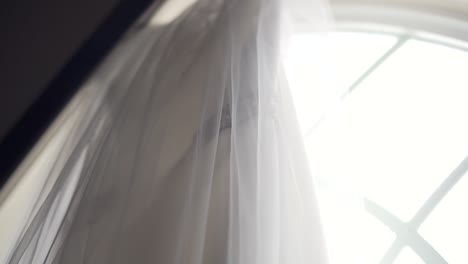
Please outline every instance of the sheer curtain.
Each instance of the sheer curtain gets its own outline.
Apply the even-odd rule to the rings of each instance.
[[[2,244],[4,262],[9,263],[148,263],[180,264],[184,263],[273,264],[327,263],[327,256],[314,189],[281,60],[282,50],[294,25],[315,30],[324,25],[324,5],[318,2],[267,0],[199,0],[174,20],[164,25],[152,25],[130,32],[91,78],[15,174],[25,178],[30,174],[43,177],[33,184],[38,191],[28,193],[22,213],[16,213]],[[24,184],[20,180],[1,204],[0,214],[13,211]],[[299,24],[289,23],[293,17]]]

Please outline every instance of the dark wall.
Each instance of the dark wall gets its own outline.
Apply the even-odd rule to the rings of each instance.
[[[145,12],[150,16],[163,1],[155,0],[12,0],[0,2],[0,155],[0,189],[37,141],[92,72],[133,25],[146,22],[142,16]]]
[[[119,0],[10,0],[0,2],[0,142],[7,132],[19,119],[71,56],[111,12]]]

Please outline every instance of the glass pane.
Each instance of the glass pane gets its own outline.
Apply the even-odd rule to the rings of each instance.
[[[395,259],[394,264],[424,264],[424,262],[414,251],[407,247],[405,247],[400,253],[396,260]]]
[[[319,191],[321,210],[326,237],[329,248],[331,263],[336,264],[375,264],[379,262],[395,238],[395,234],[378,220],[366,213],[362,205],[360,198],[345,190],[330,189],[321,187]]]
[[[304,132],[308,131],[327,110],[334,105],[341,94],[356,80],[377,60],[395,44],[397,38],[393,36],[366,33],[346,32],[338,32],[327,35],[309,34],[301,34],[293,37],[285,57],[285,62],[287,78],[291,86],[292,92],[301,126]]]
[[[414,40],[409,40],[360,85],[305,141],[313,172],[318,179],[319,188],[328,192],[320,197],[324,213],[331,250],[335,263],[378,263],[392,242],[393,233],[373,216],[367,213],[359,203],[362,198],[370,199],[403,222],[409,221],[447,176],[468,154],[468,122],[464,122],[468,114],[468,74],[468,54],[463,51],[435,44]],[[468,263],[467,259],[461,258],[462,246],[467,244],[468,233],[459,226],[468,223],[468,219],[462,215],[461,201],[467,201],[468,197],[458,197],[459,204],[454,203],[441,209],[442,205],[436,210],[452,210],[448,212],[443,211],[438,218],[428,219],[432,224],[425,229],[424,237],[451,263]],[[399,263],[421,263],[420,259],[409,249],[405,249],[398,258]],[[370,235],[385,237],[375,244]],[[453,228],[445,232],[444,227],[450,219]],[[351,252],[362,252],[361,259]],[[346,256],[353,260],[346,262]],[[352,229],[346,232],[344,227]],[[362,251],[366,246],[369,251]],[[358,236],[357,233],[369,235]]]
[[[372,33],[344,32],[336,33],[330,35],[334,48],[334,52],[340,85],[344,87],[348,88],[366,71],[392,47],[397,41],[397,37],[392,35],[388,35]]]
[[[442,181],[468,154],[468,123],[464,122],[468,113],[468,77],[464,69],[468,69],[468,53],[442,46],[419,41],[411,40],[396,53],[363,84],[348,102],[350,107],[349,116],[350,136],[354,139],[350,149],[358,150],[356,162],[359,166],[355,173],[361,177],[366,195],[404,220],[409,220],[416,211]]]
[[[423,224],[420,229],[420,233],[445,259],[449,263],[468,263],[468,253],[465,246],[468,245],[468,214],[467,210],[468,194],[468,177],[465,175],[454,187],[441,202]]]
[[[461,51],[419,41],[411,40],[392,56],[354,92],[346,100],[339,115],[328,121],[309,139],[308,145],[313,168],[321,178],[355,186],[364,195],[403,220],[409,220],[440,183],[467,154],[468,146],[468,122],[464,122],[468,113],[468,77],[465,72],[468,67],[468,54]]]

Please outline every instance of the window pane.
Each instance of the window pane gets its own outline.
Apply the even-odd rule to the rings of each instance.
[[[357,168],[354,172],[362,178],[366,195],[404,220],[409,220],[417,210],[443,180],[468,154],[468,124],[465,120],[468,113],[468,77],[465,71],[468,67],[468,54],[454,49],[419,41],[411,40],[404,46],[372,75],[368,78],[347,103],[349,107],[348,123],[350,139],[355,139],[351,144],[350,153],[356,154]]]
[[[323,188],[323,185],[319,190],[321,209],[327,242],[329,246],[330,257],[333,264],[375,264],[379,262],[391,244],[395,239],[395,234],[382,223],[373,217],[367,214],[359,198],[345,189],[340,190],[331,188]]]
[[[364,195],[404,220],[409,220],[422,204],[449,173],[467,155],[468,145],[468,122],[464,122],[468,113],[468,77],[463,70],[468,69],[468,55],[460,51],[432,44],[411,40],[391,57],[353,92],[345,102],[341,110],[341,119],[330,120],[313,135],[308,143],[314,168],[321,177],[349,184],[349,180],[357,185]]]
[[[408,247],[405,247],[400,253],[396,260],[395,260],[394,264],[424,264],[424,261],[412,250]]]
[[[328,119],[323,122],[306,140],[312,171],[318,179],[319,188],[327,190],[327,194],[320,197],[326,220],[330,224],[326,231],[334,238],[330,240],[333,255],[340,255],[335,263],[377,263],[393,241],[391,235],[375,244],[370,235],[356,236],[356,233],[384,236],[390,230],[355,201],[351,210],[350,201],[368,198],[403,222],[409,221],[442,182],[468,154],[468,121],[468,74],[468,53],[448,47],[410,39],[361,84]],[[468,220],[462,213],[462,201],[467,201],[468,197],[458,196],[458,203],[438,207],[428,219],[429,223],[422,227],[423,236],[451,263],[464,263],[468,261],[462,257],[462,246],[468,243],[465,239],[468,235],[462,227]],[[405,249],[397,259],[402,263],[418,263],[422,261],[409,249]],[[359,252],[367,246],[370,251],[362,253],[362,259],[358,261],[352,251]],[[332,230],[345,230],[338,225],[356,229],[339,233]],[[353,261],[344,261],[347,253]],[[367,224],[373,221],[377,223],[373,228]],[[445,232],[445,225],[450,225],[452,229]],[[466,185],[461,194],[468,193]],[[342,244],[347,241],[347,250]],[[414,257],[419,261],[409,261]],[[348,242],[357,237],[354,243]],[[382,233],[376,233],[379,227]],[[378,247],[386,249],[380,252]]]
[[[421,234],[445,259],[449,263],[468,263],[468,253],[465,246],[468,245],[468,214],[467,210],[468,194],[468,177],[465,175],[455,186],[435,209],[420,229]]]
[[[293,37],[285,59],[286,72],[291,88],[301,126],[304,132],[308,131],[330,106],[334,104],[341,94],[357,79],[397,41],[395,36],[350,32],[338,32],[327,35],[309,34],[297,35]]]

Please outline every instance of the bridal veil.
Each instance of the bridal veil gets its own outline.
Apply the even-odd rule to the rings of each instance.
[[[324,19],[323,4],[316,0],[198,0],[173,20],[166,23],[151,23],[128,32],[123,40],[86,83],[15,173],[22,177],[1,203],[0,220],[5,227],[1,253],[4,263],[77,263],[246,264],[327,264],[327,255],[314,188],[284,71],[281,56],[289,34],[299,25],[300,30],[320,30]]]

